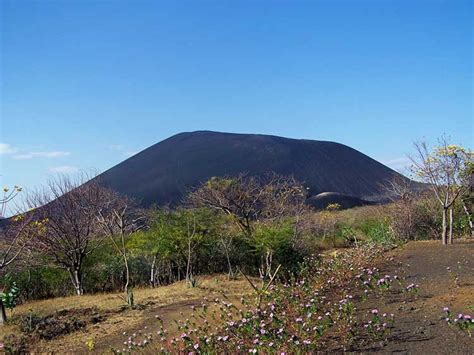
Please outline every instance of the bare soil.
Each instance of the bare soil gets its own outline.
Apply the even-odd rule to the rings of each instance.
[[[446,314],[442,308],[449,307],[456,315],[460,313],[474,315],[474,240],[458,240],[454,245],[444,246],[438,241],[423,241],[411,242],[389,253],[379,267],[382,274],[397,275],[405,277],[407,283],[419,284],[419,291],[416,295],[408,297],[399,290],[390,291],[383,297],[374,297],[362,302],[357,306],[362,314],[366,314],[372,309],[376,308],[383,312],[395,314],[395,322],[388,342],[384,344],[372,344],[359,350],[364,351],[377,351],[395,353],[420,354],[474,354],[474,339],[455,327],[449,326],[445,320]]]

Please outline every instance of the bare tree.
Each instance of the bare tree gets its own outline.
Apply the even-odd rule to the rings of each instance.
[[[124,290],[126,297],[126,301],[128,305],[133,306],[133,293],[129,286],[130,282],[129,253],[127,242],[134,233],[144,228],[146,215],[143,210],[137,207],[134,201],[126,197],[112,191],[108,191],[108,194],[96,217],[102,231],[111,241],[116,250],[123,259],[125,270],[125,279]]]
[[[446,137],[443,137],[438,140],[438,147],[430,151],[426,142],[417,142],[415,145],[417,156],[411,158],[413,165],[413,171],[417,177],[430,186],[435,196],[442,208],[442,231],[441,238],[443,244],[452,244],[453,240],[453,206],[457,199],[465,193],[467,187],[462,180],[462,172],[466,165],[472,162],[472,153],[464,148],[454,145],[449,144]]]
[[[32,220],[32,216],[29,214],[18,214],[13,217],[0,228],[1,232],[0,251],[0,270],[8,266],[14,262],[26,248],[33,227]]]
[[[8,203],[10,202],[17,197],[20,192],[22,192],[22,188],[19,186],[15,185],[13,189],[6,187],[3,188],[3,195],[0,199],[0,219],[6,218],[5,217],[7,211]]]
[[[417,201],[420,197],[419,189],[416,188],[416,183],[402,176],[398,175],[392,179],[385,182],[382,187],[386,192],[388,198],[392,201],[391,210],[391,228],[399,237],[407,239],[412,238],[415,233],[417,221],[416,219],[417,207]]]
[[[198,189],[192,192],[188,197],[189,202],[196,207],[206,207],[218,210],[232,217],[241,230],[247,235],[250,235],[252,231],[251,221],[257,219],[262,212],[264,193],[262,186],[258,179],[254,177],[249,177],[244,174],[234,178],[220,177],[213,177],[205,183]]]
[[[32,212],[37,222],[44,224],[37,232],[31,247],[51,257],[56,264],[66,269],[69,273],[76,295],[83,295],[83,266],[85,258],[101,245],[104,238],[98,235],[97,214],[107,195],[107,190],[93,181],[85,182],[87,177],[83,176],[75,180],[65,175],[49,181],[46,188],[35,192],[29,196],[28,201],[29,206],[35,209]]]
[[[247,236],[252,235],[252,222],[259,219],[268,219],[277,220],[289,216],[297,216],[303,213],[305,209],[306,189],[292,177],[285,177],[274,174],[261,178],[241,174],[236,177],[213,177],[199,188],[188,195],[189,202],[195,207],[206,207],[218,210],[232,217],[241,230]]]
[[[386,192],[388,198],[393,202],[400,201],[408,202],[413,200],[417,198],[418,194],[418,190],[415,185],[415,182],[400,175],[396,175],[390,180],[384,182],[381,186]]]
[[[218,245],[225,257],[227,262],[228,268],[228,280],[233,279],[235,275],[234,272],[231,261],[231,255],[235,248],[235,241],[238,235],[238,232],[233,224],[226,220],[223,220],[221,225],[217,233],[217,239]]]
[[[14,262],[22,253],[26,248],[32,229],[32,215],[19,212],[13,217],[8,220],[0,220],[0,270],[4,269]],[[19,186],[15,186],[12,190],[5,188],[3,190],[3,195],[0,199],[0,216],[5,216],[7,209],[7,204],[13,200],[22,190]],[[3,325],[7,319],[7,318],[3,301],[0,297],[0,325]]]
[[[461,201],[463,210],[466,215],[470,229],[471,237],[474,237],[474,225],[472,215],[473,208],[474,202],[474,162],[470,161],[466,165],[464,170],[462,174],[462,180],[465,187],[465,192],[463,196],[461,196]]]

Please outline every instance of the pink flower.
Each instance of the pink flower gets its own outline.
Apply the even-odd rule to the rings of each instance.
[[[378,314],[378,310],[377,309],[374,309],[370,312],[374,315],[377,315]]]

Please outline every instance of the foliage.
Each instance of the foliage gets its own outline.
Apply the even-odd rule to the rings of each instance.
[[[13,313],[13,310],[17,304],[17,302],[19,297],[20,291],[16,284],[16,282],[13,282],[9,289],[5,292],[0,293],[0,298],[6,308],[10,309]]]
[[[445,319],[447,323],[451,326],[457,327],[458,329],[467,333],[471,338],[474,327],[474,318],[470,315],[466,313],[460,313],[456,316],[448,307],[444,307],[443,311],[447,314]]]
[[[426,142],[415,143],[417,153],[417,157],[412,159],[412,170],[415,176],[430,186],[432,192],[439,204],[442,214],[442,218],[441,239],[443,244],[453,244],[453,207],[458,200],[462,199],[464,195],[468,192],[472,185],[471,171],[474,155],[471,151],[462,147],[450,144],[445,136],[438,140],[438,146],[430,150]]]

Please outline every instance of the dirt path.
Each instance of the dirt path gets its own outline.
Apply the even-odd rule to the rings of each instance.
[[[473,315],[474,311],[474,241],[459,241],[451,246],[442,246],[438,241],[427,241],[411,242],[400,248],[390,253],[380,267],[382,274],[405,276],[407,283],[419,284],[419,293],[415,296],[407,298],[406,294],[392,290],[382,298],[370,298],[357,306],[365,314],[375,307],[382,312],[391,313],[395,315],[394,327],[387,345],[381,347],[377,344],[360,350],[376,350],[387,352],[421,354],[433,354],[474,353],[474,339],[456,328],[448,326],[445,320],[444,307],[449,307],[454,314],[465,313]]]

